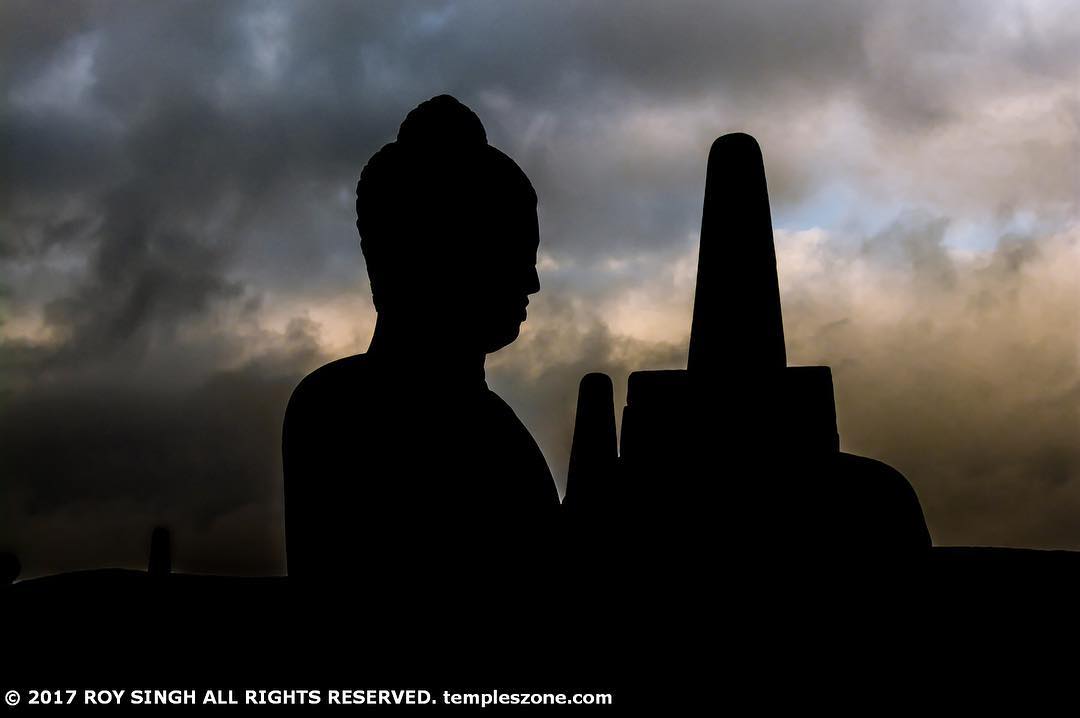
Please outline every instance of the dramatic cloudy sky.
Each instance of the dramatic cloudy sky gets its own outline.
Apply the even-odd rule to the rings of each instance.
[[[104,565],[141,565],[152,525],[172,525],[180,569],[256,573],[283,570],[279,441],[284,403],[299,377],[328,359],[365,350],[374,313],[354,226],[353,189],[365,159],[392,137],[405,112],[433,94],[452,92],[479,113],[493,143],[518,160],[540,195],[542,284],[519,342],[489,359],[489,380],[534,432],[560,481],[565,472],[577,379],[588,370],[608,370],[621,390],[632,369],[678,367],[685,362],[706,152],[713,137],[737,129],[756,134],[764,149],[772,198],[790,362],[833,366],[843,447],[896,465],[917,487],[936,542],[1080,548],[1080,18],[1072,2],[507,2],[52,2],[4,0],[0,19],[0,545],[17,551],[28,575]]]

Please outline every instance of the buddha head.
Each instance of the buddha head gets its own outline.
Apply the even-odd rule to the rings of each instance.
[[[492,353],[517,339],[530,297],[539,290],[536,262],[539,238],[536,194],[525,174],[512,159],[488,143],[484,127],[474,112],[451,96],[442,95],[426,101],[410,112],[399,128],[397,139],[381,148],[364,167],[357,189],[357,223],[377,313],[392,317],[395,324],[461,348]]]

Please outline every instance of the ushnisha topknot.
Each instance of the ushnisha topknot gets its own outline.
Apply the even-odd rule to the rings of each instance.
[[[431,98],[410,111],[400,126],[397,135],[397,142],[402,145],[412,147],[436,147],[445,149],[473,147],[487,144],[487,137],[485,129],[479,117],[469,108],[453,97],[445,94]]]

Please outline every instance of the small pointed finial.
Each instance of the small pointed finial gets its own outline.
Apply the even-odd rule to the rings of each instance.
[[[148,571],[151,575],[160,576],[167,575],[171,572],[172,564],[170,531],[162,526],[157,526],[152,533]]]
[[[612,479],[618,455],[612,381],[605,373],[589,373],[580,381],[573,440],[570,458],[566,492],[566,503],[573,506],[592,505],[612,498],[605,495],[610,489],[608,484]]]

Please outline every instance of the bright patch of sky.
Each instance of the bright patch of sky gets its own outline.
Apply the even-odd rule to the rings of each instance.
[[[73,37],[60,49],[42,72],[29,78],[9,91],[8,100],[16,107],[34,112],[58,112],[66,114],[76,114],[83,110],[86,94],[95,81],[94,58],[100,39],[95,32]]]

